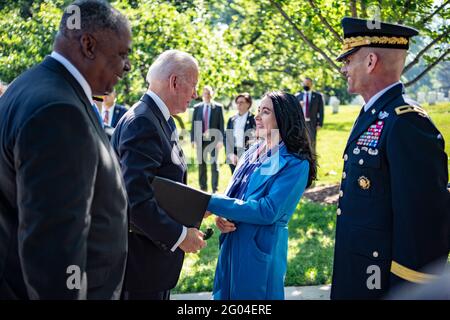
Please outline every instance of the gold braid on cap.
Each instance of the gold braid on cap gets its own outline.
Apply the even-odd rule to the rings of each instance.
[[[389,44],[408,45],[408,38],[402,37],[374,36],[368,37],[370,36],[359,36],[353,37],[345,38],[342,50],[344,52],[356,47],[373,44]]]

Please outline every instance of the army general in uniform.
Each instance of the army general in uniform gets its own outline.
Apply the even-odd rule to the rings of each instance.
[[[400,80],[411,37],[419,33],[413,28],[380,22],[375,28],[369,21],[352,18],[343,18],[342,23],[344,31],[344,48],[337,60],[344,63],[341,71],[347,79],[349,93],[361,94],[365,102],[350,134],[343,156],[344,166],[338,205],[335,250],[331,299],[381,299],[394,287],[404,282],[423,284],[435,279],[439,271],[444,269],[449,253],[449,233],[450,197],[447,188],[448,179],[447,156],[444,150],[444,139],[424,109],[404,95],[404,87]],[[432,274],[425,268],[432,263],[439,266]]]

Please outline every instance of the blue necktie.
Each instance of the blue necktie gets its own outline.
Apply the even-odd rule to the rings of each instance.
[[[94,103],[92,106],[96,114],[98,120],[102,128],[104,127],[104,125],[100,114],[96,105]]]
[[[170,127],[171,131],[172,134],[176,129],[176,125],[174,119],[170,116],[168,120],[168,123]]]

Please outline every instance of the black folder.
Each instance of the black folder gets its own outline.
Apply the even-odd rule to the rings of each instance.
[[[187,227],[194,227],[199,229],[204,215],[211,197],[209,193],[204,192],[175,181],[157,176],[155,176],[152,185],[154,190],[155,198],[159,206],[171,216],[174,220]]]

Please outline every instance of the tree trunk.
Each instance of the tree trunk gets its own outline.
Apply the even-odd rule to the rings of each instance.
[[[350,0],[350,6],[352,17],[356,18],[358,17],[357,12],[357,4],[356,0]]]

